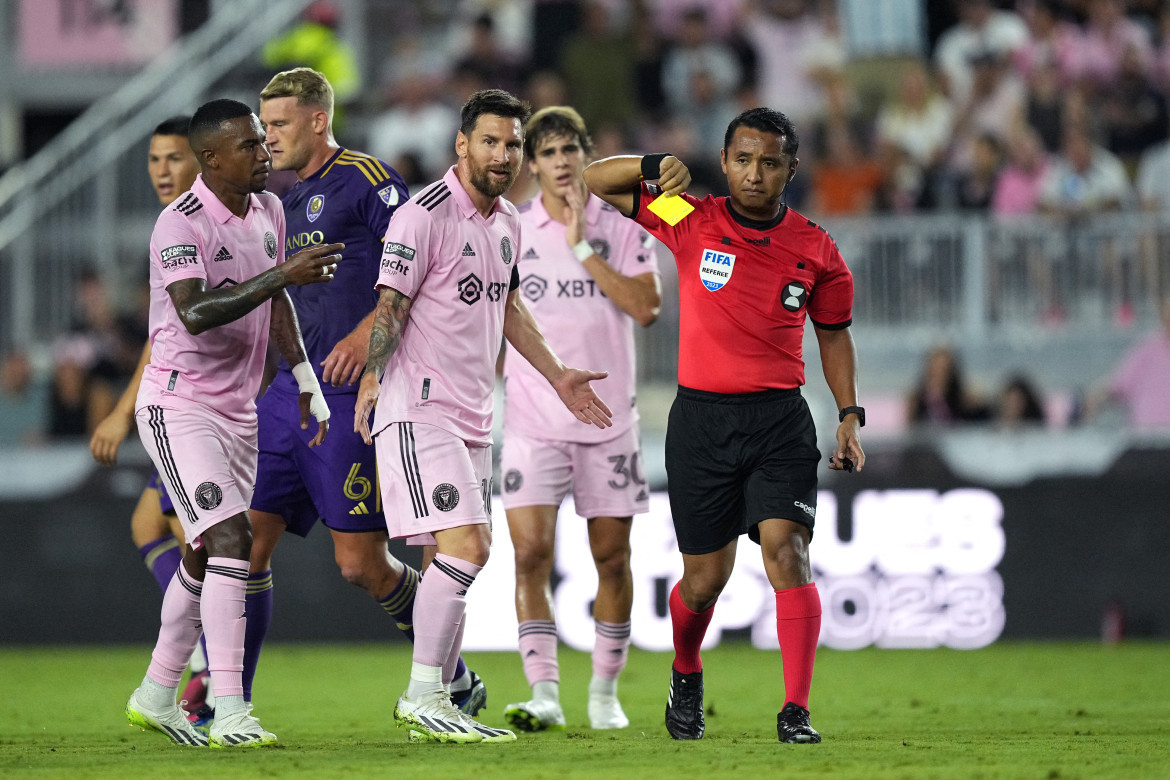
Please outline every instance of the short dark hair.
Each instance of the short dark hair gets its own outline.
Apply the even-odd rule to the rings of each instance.
[[[548,137],[564,136],[576,139],[587,156],[593,154],[593,141],[587,130],[583,119],[576,110],[568,106],[550,106],[541,109],[534,113],[525,126],[524,151],[526,156],[530,158],[534,156],[536,146]]]
[[[466,136],[470,136],[480,116],[487,114],[520,120],[522,126],[530,118],[531,110],[529,104],[501,89],[485,89],[473,93],[462,107],[460,131]]]
[[[730,122],[725,133],[723,148],[728,149],[737,128],[744,127],[778,135],[784,137],[783,152],[791,157],[795,157],[799,146],[799,138],[792,122],[785,114],[765,107],[757,107],[743,112]]]
[[[152,136],[161,136],[159,135],[188,137],[191,117],[187,115],[177,115],[169,118],[158,124],[153,131]]]
[[[206,147],[208,139],[214,134],[220,131],[221,126],[224,122],[243,117],[247,117],[253,114],[252,108],[241,102],[230,99],[218,99],[207,102],[198,108],[191,120],[189,130],[189,138],[192,148],[198,156],[201,149]]]

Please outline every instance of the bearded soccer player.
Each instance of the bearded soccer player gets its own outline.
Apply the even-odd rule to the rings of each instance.
[[[410,729],[410,740],[464,743],[512,741],[515,733],[479,724],[453,706],[449,690],[462,640],[467,592],[490,556],[491,436],[495,366],[502,336],[554,386],[563,403],[581,422],[609,427],[611,413],[589,385],[606,374],[567,368],[551,350],[517,292],[520,229],[517,208],[501,197],[514,182],[522,162],[523,124],[529,116],[528,106],[508,93],[493,89],[474,93],[461,109],[461,125],[456,138],[457,165],[397,211],[386,232],[369,355],[355,411],[355,430],[375,446],[389,534],[413,544],[434,544],[438,549],[418,588],[415,609],[415,644],[409,685],[395,706],[394,719]],[[368,414],[377,405],[372,427]]]
[[[281,196],[287,223],[286,252],[330,242],[345,243],[347,257],[330,285],[294,288],[288,291],[297,311],[309,360],[334,413],[347,420],[352,416],[359,378],[367,360],[383,237],[394,211],[408,200],[407,188],[399,174],[379,159],[338,146],[332,133],[333,89],[323,74],[308,68],[298,68],[275,75],[261,93],[260,113],[274,169],[296,171],[298,182]],[[251,505],[253,540],[248,592],[243,684],[245,701],[252,701],[252,684],[263,641],[271,621],[273,597],[272,558],[275,546],[286,530],[305,538],[320,519],[331,532],[337,562],[345,579],[368,592],[412,640],[414,599],[420,574],[389,554],[373,451],[356,432],[335,430],[320,447],[310,448],[312,435],[299,427],[298,384],[287,361],[281,361],[276,377],[258,404],[259,456],[256,488]],[[465,712],[474,715],[486,704],[485,684],[459,660],[452,686],[452,697]]]
[[[131,517],[131,537],[145,564],[164,592],[172,580],[183,554],[181,541],[183,534],[172,503],[156,471],[140,497]],[[153,131],[148,147],[148,173],[161,206],[165,207],[190,189],[199,171],[198,162],[188,142],[189,116],[174,116],[159,124]],[[149,340],[144,346],[138,365],[126,389],[109,415],[99,423],[91,439],[90,448],[94,458],[104,465],[114,465],[120,447],[134,424],[134,408],[144,367],[150,362],[151,348]],[[191,678],[183,694],[183,708],[190,712],[198,712],[208,698],[208,675],[204,650],[197,647],[190,662]]]
[[[605,365],[611,370],[605,386],[623,402],[615,409],[612,428],[600,429],[580,425],[569,416],[549,383],[527,362],[509,350],[505,362],[504,442],[501,456],[502,496],[515,552],[519,650],[533,698],[506,707],[505,719],[519,729],[534,731],[566,726],[559,696],[558,640],[550,586],[559,505],[571,489],[576,513],[586,519],[589,541],[598,574],[598,593],[593,605],[595,639],[588,705],[589,724],[595,729],[620,729],[630,725],[617,696],[617,682],[628,656],[633,585],[630,567],[630,537],[633,515],[648,511],[649,496],[640,466],[641,454],[635,393],[634,323],[647,327],[657,318],[662,297],[653,240],[642,229],[586,190],[581,174],[592,153],[592,140],[580,115],[569,106],[551,106],[535,113],[525,128],[525,155],[541,192],[519,207],[525,250],[519,262],[520,292],[554,352],[575,365]]]
[[[783,204],[783,192],[797,171],[798,133],[787,116],[765,107],[744,112],[729,123],[720,157],[731,196],[699,200],[684,193],[691,179],[685,164],[669,154],[612,157],[590,164],[584,175],[590,190],[658,237],[673,251],[680,275],[679,390],[669,416],[666,449],[670,502],[684,574],[669,596],[675,651],[665,717],[668,732],[676,739],[701,739],[705,730],[702,665],[699,650],[717,600],[732,573],[739,536],[746,532],[760,546],[766,573],[774,590],[785,693],[776,728],[781,743],[816,743],[822,739],[810,724],[808,705],[822,608],[807,556],[815,521],[818,451],[813,420],[799,389],[804,382],[802,339],[806,318],[813,320],[826,380],[840,410],[830,469],[862,469],[865,459],[859,436],[865,413],[857,404],[856,353],[850,330],[853,278],[828,232]]]
[[[332,281],[342,245],[332,244],[304,250],[284,260],[284,212],[277,197],[265,192],[270,160],[259,120],[246,105],[233,100],[215,100],[201,106],[190,122],[190,143],[202,168],[191,189],[159,215],[151,240],[150,362],[144,370],[136,406],[139,434],[179,512],[189,549],[163,599],[160,633],[146,675],[125,706],[130,724],[159,731],[179,745],[225,747],[274,745],[277,736],[263,729],[243,699],[241,677],[245,623],[244,606],[251,538],[247,509],[256,477],[256,399],[269,337],[300,378],[301,427],[308,429],[310,415],[318,420],[314,446],[327,435],[329,410],[308,361],[286,287]],[[208,737],[195,730],[176,702],[177,684],[201,632],[205,633],[217,712]]]

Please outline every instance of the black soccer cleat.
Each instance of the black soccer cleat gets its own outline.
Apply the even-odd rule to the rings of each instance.
[[[665,714],[665,724],[670,735],[677,740],[698,740],[703,738],[705,731],[705,721],[703,701],[703,676],[701,671],[690,674],[683,674],[675,670],[672,665],[670,686]]]
[[[792,702],[788,702],[777,716],[777,729],[779,741],[783,743],[812,744],[821,742],[821,736],[810,724],[810,718],[808,710]]]

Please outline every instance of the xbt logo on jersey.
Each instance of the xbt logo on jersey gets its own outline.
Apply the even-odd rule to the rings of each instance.
[[[699,272],[701,280],[708,291],[717,291],[730,281],[736,256],[725,252],[705,248],[701,257]]]

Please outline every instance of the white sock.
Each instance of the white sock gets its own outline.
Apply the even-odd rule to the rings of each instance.
[[[452,681],[447,687],[448,691],[462,692],[468,690],[471,686],[472,683],[470,670],[465,670],[462,676]]]
[[[616,697],[617,683],[617,679],[609,680],[593,674],[589,687],[590,696],[609,696]]]
[[[176,704],[177,688],[169,688],[145,676],[139,688],[140,698],[144,704],[156,710],[160,710]]]
[[[216,717],[222,717],[234,714],[237,712],[246,710],[247,706],[242,695],[219,697],[216,703]]]
[[[443,691],[445,690],[442,680],[442,666],[427,666],[416,662],[412,664],[411,676],[405,696],[412,701],[417,701],[422,695]]]
[[[536,682],[532,687],[533,699],[541,701],[550,701],[559,704],[559,683],[556,681],[547,680]]]

